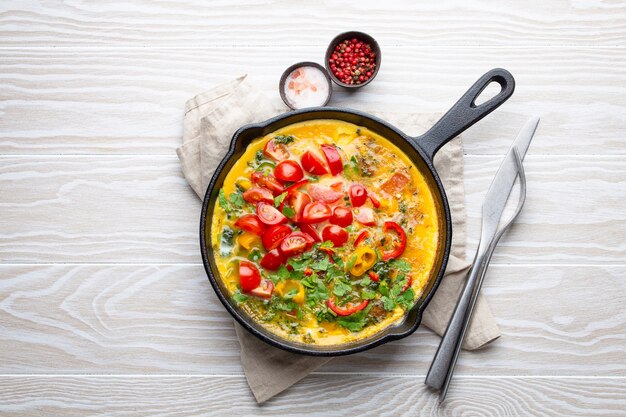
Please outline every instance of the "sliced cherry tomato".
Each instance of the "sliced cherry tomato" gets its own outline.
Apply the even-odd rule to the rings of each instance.
[[[373,271],[369,271],[368,274],[371,280],[375,282],[379,282],[380,278],[380,275],[377,273]]]
[[[269,251],[278,247],[283,239],[293,231],[289,226],[285,225],[278,224],[268,228],[264,233],[262,237],[262,242],[265,249]]]
[[[314,153],[310,151],[306,151],[301,158],[302,167],[311,174],[316,175],[322,175],[328,173],[328,171],[323,160],[319,156]]]
[[[250,203],[255,204],[260,201],[263,201],[269,203],[273,203],[273,196],[272,192],[265,188],[256,187],[252,187],[243,193],[243,197],[246,202]]]
[[[343,170],[343,165],[341,157],[337,149],[334,145],[322,144],[321,148],[328,163],[329,169],[330,169],[330,173],[334,176],[342,172]]]
[[[347,231],[343,228],[339,226],[335,225],[326,225],[322,231],[322,237],[323,241],[331,241],[336,248],[344,245],[348,241],[349,235]]]
[[[393,250],[382,252],[382,259],[385,261],[396,258],[400,257],[404,251],[406,247],[406,234],[402,227],[395,222],[388,221],[384,223],[383,228],[383,232],[394,231],[397,233],[399,240],[393,242]]]
[[[304,252],[309,249],[312,245],[312,238],[304,233],[299,231],[295,231],[286,237],[281,243],[280,248],[285,257],[290,257],[298,255]]]
[[[407,282],[403,287],[401,291],[402,292],[404,292],[411,286],[412,282],[412,276],[409,275]]]
[[[259,286],[261,282],[261,275],[257,267],[253,263],[246,261],[241,261],[239,265],[239,275],[240,285],[243,292],[249,292],[253,290]]]
[[[309,193],[314,200],[318,200],[330,203],[336,202],[344,196],[343,192],[336,191],[330,188],[325,187],[317,185],[309,185]]]
[[[302,192],[298,191],[293,191],[281,204],[281,208],[285,202],[294,210],[295,214],[292,218],[294,222],[298,223],[302,221],[304,209],[307,204],[311,202],[311,198],[306,194]]]
[[[368,230],[363,230],[358,236],[355,241],[354,243],[354,247],[356,247],[364,240],[368,237],[369,237],[370,234]]]
[[[353,221],[353,216],[352,211],[350,208],[343,206],[336,206],[333,210],[332,216],[330,219],[330,223],[343,227],[349,226]]]
[[[326,203],[318,201],[315,201],[308,204],[304,207],[303,218],[302,217],[303,222],[310,223],[319,223],[324,221],[330,218],[332,214],[330,207]]]
[[[250,291],[249,294],[257,297],[267,299],[271,298],[274,288],[273,282],[267,279],[263,279],[258,287]]]
[[[272,205],[264,202],[259,202],[256,208],[256,212],[261,222],[267,225],[273,225],[283,223],[287,221],[287,218]]]
[[[290,154],[287,148],[284,144],[278,143],[273,138],[265,145],[263,153],[268,157],[277,161],[281,161],[289,158]]]
[[[368,193],[368,197],[369,197],[372,203],[372,204],[375,208],[379,208],[381,205],[380,201],[377,197],[377,196],[372,193]]]
[[[367,197],[367,191],[363,185],[359,184],[352,184],[349,191],[351,203],[354,207],[359,207],[366,203]]]
[[[301,180],[304,176],[303,170],[298,163],[292,160],[284,160],[277,165],[274,171],[274,174],[277,179],[286,182],[296,182]]]
[[[317,231],[313,226],[309,224],[304,223],[300,225],[300,230],[312,238],[314,242],[321,242],[322,240],[319,235]]]
[[[264,233],[266,227],[261,221],[257,215],[253,214],[245,214],[238,219],[234,224],[237,227],[243,230],[256,234],[260,236]]]
[[[348,303],[344,306],[337,306],[333,297],[332,297],[327,300],[326,304],[333,312],[339,316],[348,316],[364,309],[368,304],[370,300],[364,300],[357,304]]]
[[[252,182],[256,184],[261,187],[265,188],[271,191],[274,197],[282,193],[284,188],[282,184],[272,175],[266,175],[262,172],[256,170],[251,176]]]
[[[260,265],[264,268],[268,270],[273,271],[277,270],[280,266],[280,265],[284,263],[285,259],[284,255],[280,251],[278,248],[275,248],[266,253],[260,261]]]
[[[358,212],[356,218],[357,222],[367,226],[371,226],[376,224],[375,219],[374,213],[372,209],[367,207],[361,207]]]

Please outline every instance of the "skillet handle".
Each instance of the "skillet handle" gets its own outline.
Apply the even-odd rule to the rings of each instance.
[[[486,116],[506,101],[513,94],[515,87],[515,81],[512,75],[505,69],[497,68],[489,71],[474,83],[470,88],[436,124],[422,136],[415,138],[417,145],[422,148],[431,161],[438,150],[449,141]],[[474,102],[491,82],[496,82],[501,85],[501,90],[496,96],[477,106]]]

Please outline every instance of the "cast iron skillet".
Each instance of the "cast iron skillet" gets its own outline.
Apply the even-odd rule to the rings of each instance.
[[[504,69],[493,69],[482,76],[430,130],[418,137],[410,137],[384,121],[370,115],[353,110],[319,107],[286,113],[261,123],[244,126],[235,132],[228,152],[215,171],[205,194],[200,223],[200,240],[203,262],[210,282],[220,300],[231,315],[247,330],[262,340],[274,346],[292,352],[317,356],[336,356],[349,354],[365,350],[389,341],[406,337],[418,328],[423,312],[438,286],[446,267],[450,249],[452,233],[450,212],[446,196],[440,179],[433,165],[433,157],[442,146],[505,102],[513,94],[515,83],[512,75]],[[428,285],[414,307],[400,324],[386,329],[368,338],[337,346],[318,346],[286,340],[270,332],[254,321],[231,300],[227,290],[220,280],[211,245],[211,222],[219,191],[226,176],[234,164],[242,155],[251,141],[290,124],[315,119],[337,119],[368,128],[389,140],[401,149],[413,162],[425,178],[433,195],[439,219],[439,247]],[[476,105],[475,100],[492,81],[501,85],[501,92],[484,103]]]

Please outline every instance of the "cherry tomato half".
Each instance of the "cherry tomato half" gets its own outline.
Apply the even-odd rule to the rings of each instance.
[[[258,297],[262,298],[267,299],[271,298],[274,288],[273,282],[267,279],[263,279],[259,285],[254,289],[249,292],[249,294]]]
[[[344,306],[337,306],[333,297],[332,297],[327,300],[326,304],[333,312],[339,316],[348,316],[364,309],[368,304],[370,300],[364,300],[359,303],[355,304],[348,303]]]
[[[301,231],[311,237],[314,242],[322,242],[322,240],[314,226],[304,223],[300,225],[300,227]]]
[[[275,248],[266,253],[260,261],[260,265],[264,268],[268,270],[273,271],[277,270],[280,266],[280,265],[284,263],[285,259],[284,255],[280,251],[278,248]]]
[[[311,202],[311,198],[306,194],[302,192],[298,191],[294,191],[282,202],[285,203],[285,201],[288,205],[290,207],[294,210],[295,214],[292,218],[293,221],[297,223],[301,222],[303,216],[304,208],[307,204]]]
[[[344,196],[343,192],[333,190],[333,189],[317,185],[309,185],[309,193],[314,200],[320,200],[328,203],[332,203],[337,201]]]
[[[303,170],[298,163],[292,160],[284,160],[277,165],[274,171],[274,174],[277,179],[286,182],[296,182],[301,180],[304,176]]]
[[[329,169],[330,169],[330,173],[334,176],[342,172],[343,170],[343,165],[341,157],[337,149],[334,145],[322,144],[321,148],[328,163]]]
[[[322,237],[323,241],[331,241],[336,248],[343,246],[348,240],[349,236],[348,232],[343,228],[339,226],[335,225],[326,225],[322,231]]]
[[[376,224],[375,219],[374,213],[372,209],[367,207],[361,207],[358,212],[356,218],[357,222],[367,226],[371,226]]]
[[[281,242],[280,249],[285,257],[290,257],[298,255],[304,252],[309,249],[312,245],[312,238],[304,233],[303,232],[295,231],[289,235]]]
[[[315,201],[308,204],[304,207],[303,217],[303,221],[307,223],[319,223],[324,221],[330,218],[332,214],[330,207],[326,203],[318,201]]]
[[[246,202],[250,203],[255,204],[260,201],[263,201],[269,203],[273,203],[273,196],[272,192],[265,188],[256,187],[252,187],[243,193],[243,197]]]
[[[384,223],[383,228],[383,232],[396,231],[399,240],[392,243],[393,249],[382,253],[382,258],[385,262],[391,259],[397,258],[402,255],[406,247],[406,243],[407,239],[406,234],[402,227],[395,222],[388,221]]]
[[[316,175],[322,175],[328,172],[323,160],[316,154],[310,151],[306,151],[301,158],[302,167],[311,174]]]
[[[282,193],[284,188],[282,184],[272,175],[266,175],[262,172],[256,170],[251,176],[252,182],[259,186],[267,189],[271,191],[274,197]]]
[[[363,185],[359,184],[352,184],[349,191],[351,203],[354,207],[359,207],[366,203],[367,197],[367,191]]]
[[[253,214],[245,214],[238,219],[234,224],[237,227],[243,230],[256,234],[260,236],[264,233],[266,227],[261,221],[257,215]]]
[[[287,218],[272,205],[264,202],[259,202],[256,208],[256,212],[261,222],[267,225],[273,225],[283,223],[287,221]]]
[[[284,144],[278,143],[274,139],[270,139],[265,146],[263,151],[264,155],[268,157],[277,161],[281,161],[289,158],[290,154],[287,148]]]
[[[265,249],[269,251],[278,247],[283,239],[293,231],[289,226],[285,225],[278,224],[268,228],[264,233],[262,237],[262,242]]]
[[[253,263],[246,261],[241,261],[239,265],[239,276],[240,284],[242,291],[247,292],[251,291],[258,287],[261,282],[261,275],[257,267]]]
[[[336,206],[333,210],[333,214],[329,221],[333,224],[343,227],[349,226],[353,221],[353,214],[351,209],[347,207],[343,206]]]

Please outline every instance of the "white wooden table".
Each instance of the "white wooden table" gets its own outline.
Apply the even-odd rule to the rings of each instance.
[[[626,3],[622,1],[455,1],[387,3],[367,0],[352,4],[250,0],[235,6],[229,1],[1,2],[0,18],[0,416],[87,415],[330,415],[335,416],[458,415],[538,415],[625,416],[626,408]],[[360,354],[336,360],[260,408],[254,403],[242,374],[231,320],[210,289],[201,264],[197,234],[200,203],[184,181],[174,150],[180,144],[184,100],[209,87],[247,72],[271,98],[278,100],[276,87],[281,70],[300,59],[322,62],[327,42],[339,31],[361,29],[377,37],[383,49],[383,68],[373,84],[354,96],[337,91],[332,104],[367,110],[415,112],[445,111],[484,71],[500,65],[516,76],[517,89],[511,101],[465,134],[469,247],[476,245],[481,200],[505,150],[528,115],[539,114],[543,120],[525,162],[528,179],[528,201],[517,223],[501,242],[486,278],[485,290],[504,336],[484,351],[462,354],[447,402],[442,407],[422,383],[439,338],[423,328],[409,338]]]

